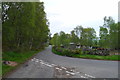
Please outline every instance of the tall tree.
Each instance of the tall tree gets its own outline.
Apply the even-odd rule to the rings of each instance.
[[[93,42],[96,37],[96,33],[94,29],[92,28],[83,28],[83,30],[81,34],[81,43],[82,45],[93,46]]]
[[[3,33],[3,51],[21,51],[32,50],[36,50],[40,49],[44,47],[48,40],[49,29],[48,26],[49,26],[48,21],[46,17],[46,14],[44,10],[44,3],[42,2],[3,2],[2,5],[2,17]]]
[[[76,44],[79,43],[79,38],[76,34],[75,36],[75,31],[73,29],[71,32],[71,42],[76,43]]]
[[[118,49],[118,44],[119,46],[118,41],[118,24],[116,23],[114,23],[110,25],[110,32],[109,30],[110,38],[110,47],[114,49]]]
[[[115,23],[115,22],[112,17],[108,17],[108,19],[105,15],[104,20],[104,24],[101,28],[100,26],[100,45],[103,47],[112,48],[113,49],[118,48],[118,34],[119,30],[118,23]]]
[[[51,44],[56,46],[60,46],[59,42],[60,43],[59,41],[59,37],[58,33],[55,33],[51,40]]]
[[[99,37],[100,35],[99,45],[102,47],[107,48],[109,45],[109,36],[107,28],[105,28],[101,26],[100,29],[100,33]]]
[[[79,38],[80,39],[82,31],[83,31],[83,27],[81,26],[76,26],[78,27],[74,28],[74,30],[76,34]]]

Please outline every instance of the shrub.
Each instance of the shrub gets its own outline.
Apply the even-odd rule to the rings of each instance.
[[[107,50],[101,50],[91,49],[93,50],[87,49],[84,50],[80,49],[74,49],[76,50],[67,49],[56,46],[53,47],[53,48],[58,54],[68,56],[73,56],[77,54],[81,54],[79,55],[85,54],[94,55],[105,56],[109,55],[109,51]]]
[[[55,51],[59,54],[60,52],[62,54],[60,55],[71,56],[72,56],[76,54],[82,54],[82,50],[80,49],[72,50],[59,47],[55,46],[51,49],[54,49],[54,53]],[[58,52],[59,52],[59,53],[58,53]]]

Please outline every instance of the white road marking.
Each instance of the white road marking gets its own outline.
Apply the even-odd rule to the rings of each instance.
[[[35,61],[36,58],[32,58],[34,59],[31,59],[31,61]]]
[[[49,67],[54,67],[52,65],[46,64],[45,65]]]
[[[37,59],[35,62],[39,62]]]
[[[81,72],[76,72],[76,74],[79,74]]]
[[[40,62],[42,64],[46,64],[44,62]]]
[[[58,65],[52,64],[50,65],[54,66],[56,66]]]
[[[35,61],[37,63],[37,62],[40,62],[41,64],[48,66],[48,67],[54,67],[57,66],[57,65],[54,64],[50,64],[48,62],[44,62],[43,60],[39,60],[39,59],[33,58],[33,59],[31,59],[31,61]],[[71,75],[80,74],[80,72],[75,72],[74,70],[69,70],[74,72],[69,72],[69,71],[66,71],[67,74],[66,75],[70,75],[71,74]],[[81,76],[81,78],[89,78],[90,77],[90,78],[96,78],[92,76],[87,74],[84,74],[85,76]],[[65,69],[66,70],[67,68],[64,67],[61,67],[62,69],[59,68],[57,67],[55,69],[57,69],[57,70],[62,70],[62,69]],[[85,77],[85,76],[87,76]]]
[[[61,70],[63,69],[58,69]]]
[[[96,78],[95,77],[91,76],[92,75],[84,74],[87,76],[92,78]]]
[[[81,76],[81,78],[85,78],[87,77]]]
[[[67,71],[65,72],[73,75],[75,75],[75,73]]]
[[[39,60],[41,62],[44,60]]]
[[[66,69],[65,67],[61,67],[61,68]]]
[[[75,70],[71,70],[69,71],[73,71]]]
[[[34,61],[34,59],[31,59],[31,61]]]
[[[56,67],[55,69],[60,69]]]
[[[67,74],[65,75],[69,75],[71,74]]]
[[[36,58],[31,58],[34,59]]]

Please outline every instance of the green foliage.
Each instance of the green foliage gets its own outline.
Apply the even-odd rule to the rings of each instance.
[[[65,45],[63,46],[68,46],[69,45],[71,36],[69,34],[65,34],[62,30],[59,34],[57,33],[55,33],[50,42],[51,42],[52,45],[58,46]]]
[[[73,50],[62,48],[54,46],[52,49],[52,51],[56,53],[57,51],[58,53],[58,54],[66,56],[73,56],[75,54],[82,54],[81,51],[83,50],[79,49]]]
[[[70,42],[75,43],[76,43],[76,44],[80,42],[79,39],[79,37],[75,34],[75,30],[71,31],[71,33]]]
[[[79,58],[92,59],[105,60],[115,60],[120,61],[120,57],[119,59],[120,55],[114,55],[102,56],[96,55],[84,54],[80,54],[82,53],[77,54],[75,54],[79,52],[75,51],[77,52],[70,50],[66,50],[68,49],[62,50],[61,48],[61,51],[59,47],[59,51],[57,48],[53,47],[52,49],[52,53],[53,52],[56,54],[64,56],[72,57]],[[88,51],[84,51],[84,53],[88,53]],[[94,50],[93,49],[93,51],[94,51]],[[62,52],[59,52],[60,51]]]
[[[108,17],[108,19],[105,15],[104,20],[104,25],[100,27],[100,36],[99,45],[104,48],[118,49],[120,48],[120,46],[117,44],[119,44],[118,42],[119,40],[118,39],[119,35],[118,37],[119,31],[119,25],[118,24],[120,23],[115,23],[115,21],[111,18],[113,17]]]
[[[81,43],[82,45],[93,46],[94,44],[93,45],[94,40],[96,37],[96,33],[94,29],[92,28],[84,28],[81,34]]]
[[[60,46],[62,43],[62,45],[67,46],[71,43],[79,44],[84,45],[90,46],[97,45],[97,39],[95,30],[92,28],[83,28],[82,26],[77,26],[73,31],[72,29],[71,34],[65,34],[65,32],[61,31],[60,34],[56,33],[56,35],[55,33],[52,39],[51,38],[51,42],[53,45]]]
[[[120,49],[120,45],[118,45],[120,40],[119,39],[119,35],[118,35],[120,32],[120,21],[119,23],[115,23],[115,21],[111,18],[113,17],[104,17],[104,22],[103,26],[100,26],[99,35],[99,37],[96,36],[96,30],[95,32],[94,28],[89,28],[91,27],[85,28],[81,27],[83,26],[78,26],[72,30],[70,34],[65,34],[65,32],[61,31],[58,35],[58,33],[55,34],[51,40],[51,44],[59,46],[62,44],[64,46],[69,46],[69,43],[73,43],[87,46],[92,46],[105,48],[112,49]]]
[[[42,2],[2,2],[2,49],[3,53],[2,54],[3,60],[12,61],[14,61],[20,64],[22,63],[35,54],[36,53],[32,51],[42,50],[40,49],[42,49],[47,45],[48,39],[49,30],[48,25],[49,27],[48,20],[46,18],[46,14],[44,10],[44,3]],[[15,68],[3,64],[3,75],[8,72]],[[1,11],[1,7],[0,9]]]
[[[56,45],[56,46],[60,45],[59,42],[59,38],[58,40],[59,36],[57,32],[56,35],[55,33],[51,40],[51,42],[50,40],[51,44]]]
[[[99,45],[104,48],[108,48],[109,44],[108,45],[109,41],[108,43],[109,39],[109,36],[107,28],[101,27],[100,28],[100,33],[99,37],[100,35]]]
[[[113,48],[118,48],[116,49],[120,48],[118,45],[120,45],[118,43],[119,39],[118,41],[118,33],[119,35],[118,31],[119,32],[118,28],[118,24],[116,23],[114,23],[110,25],[109,36],[110,34],[110,48],[115,49]]]
[[[2,21],[3,37],[3,42],[2,40],[3,50],[5,52],[10,51],[14,51],[18,52],[34,50],[38,50],[45,47],[43,46],[47,45],[46,44],[48,40],[48,36],[49,30],[48,25],[49,27],[48,20],[46,18],[46,14],[44,10],[44,6],[43,2],[3,2],[2,5]]]
[[[81,26],[76,26],[78,27],[74,28],[74,30],[76,34],[79,38],[80,40],[81,34],[83,31],[83,27]]]

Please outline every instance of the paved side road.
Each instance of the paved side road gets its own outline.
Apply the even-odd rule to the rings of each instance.
[[[95,60],[85,59],[75,58],[60,56],[52,53],[51,50],[51,46],[48,47],[43,51],[37,54],[34,58],[30,60],[13,73],[8,76],[7,78],[118,78],[118,62],[116,61],[109,61]]]

